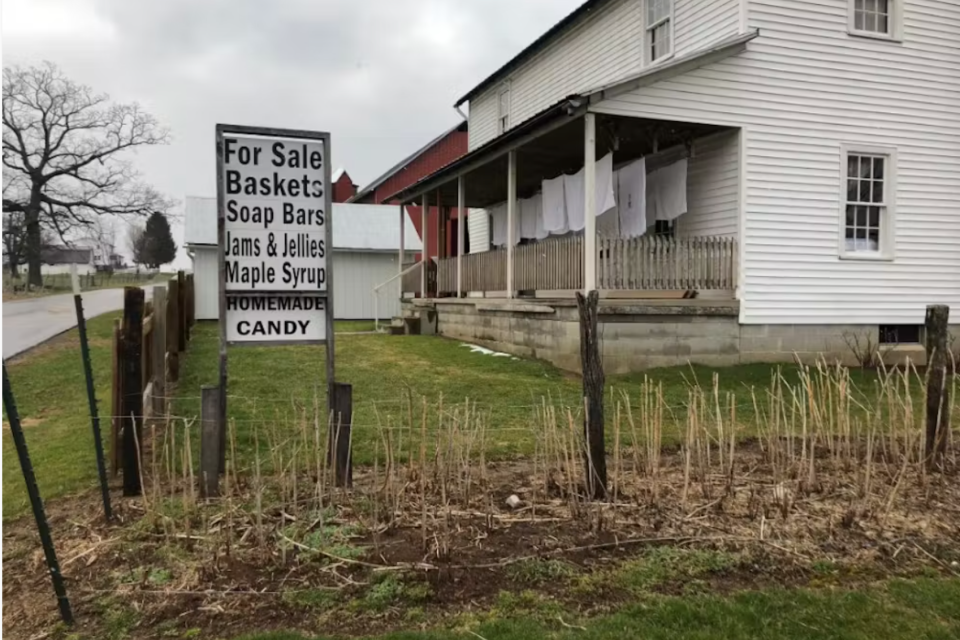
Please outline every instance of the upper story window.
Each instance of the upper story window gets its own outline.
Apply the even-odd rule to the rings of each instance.
[[[857,258],[892,258],[893,241],[893,199],[895,191],[895,152],[891,150],[845,148],[843,152],[845,172],[844,190],[842,256]]]
[[[498,119],[498,132],[501,134],[506,132],[510,126],[510,90],[509,85],[505,85],[500,89],[499,96]]]
[[[673,0],[646,0],[646,47],[648,59],[651,63],[670,56],[673,52]]]
[[[903,0],[848,0],[849,22],[848,27],[851,34],[876,38],[893,39],[899,39],[900,16],[899,12],[902,8]]]

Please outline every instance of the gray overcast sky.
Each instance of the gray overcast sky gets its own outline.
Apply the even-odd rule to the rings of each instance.
[[[333,136],[333,166],[344,166],[361,187],[460,119],[452,107],[454,101],[583,1],[579,0],[2,0],[3,65],[28,64],[50,59],[73,79],[110,94],[115,100],[139,102],[173,130],[173,143],[168,147],[141,151],[136,161],[147,179],[166,194],[181,201],[187,195],[215,195],[213,139],[216,122],[328,130]]]

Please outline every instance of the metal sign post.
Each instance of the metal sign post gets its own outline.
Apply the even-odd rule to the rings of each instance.
[[[75,263],[71,268],[71,276],[80,342],[82,360],[85,374],[87,395],[91,418],[99,480],[106,519],[112,520],[112,515],[101,434],[99,417],[89,350],[88,340],[77,269]]]
[[[4,362],[2,366],[2,387],[3,403],[22,470],[28,494],[37,525],[48,568],[56,595],[62,620],[68,625],[73,623],[73,616],[52,539],[48,523],[30,459],[26,442]]]
[[[226,429],[227,377],[227,345],[259,345],[326,344],[326,368],[328,407],[334,407],[334,352],[332,200],[330,134],[323,132],[218,124],[216,130],[219,271],[220,365],[219,429]]]

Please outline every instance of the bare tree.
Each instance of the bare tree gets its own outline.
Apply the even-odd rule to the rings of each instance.
[[[20,279],[19,268],[26,261],[26,229],[23,212],[4,212],[2,222],[3,250],[8,262],[11,278]],[[55,234],[49,229],[41,228],[41,246],[53,244],[56,239]]]
[[[128,247],[131,252],[133,261],[138,267],[147,263],[148,258],[147,253],[147,238],[145,226],[141,224],[132,224],[128,227],[127,236]]]
[[[4,166],[3,209],[11,213],[18,212],[24,214],[25,252],[29,284],[41,284],[40,267],[41,227],[46,226],[62,236],[77,225],[88,225],[96,216],[105,214],[142,216],[169,208],[172,203],[143,181],[123,153],[144,146],[167,144],[169,133],[136,104],[114,104],[103,94],[96,94],[88,87],[74,83],[63,75],[55,65],[46,63],[38,67],[4,68],[2,113],[3,131],[2,161]]]
[[[112,269],[113,265],[113,257],[117,252],[117,229],[116,220],[112,216],[96,216],[78,235],[78,243],[93,249],[97,266]]]

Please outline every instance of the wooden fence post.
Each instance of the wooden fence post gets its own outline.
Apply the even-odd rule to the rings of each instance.
[[[201,391],[201,452],[200,456],[201,494],[204,498],[216,497],[219,493],[218,485],[221,448],[219,417],[219,386],[202,386]]]
[[[123,368],[121,319],[114,319],[112,338],[112,389],[110,414],[111,420],[111,432],[109,444],[110,448],[111,474],[116,477],[120,469],[120,439],[123,398],[122,374]]]
[[[123,402],[122,406],[123,444],[123,496],[136,496],[141,494],[140,461],[139,450],[142,445],[141,433],[143,410],[143,397],[141,363],[143,336],[144,290],[138,286],[124,288],[123,342],[122,357],[123,365],[122,374]]]
[[[603,393],[605,379],[600,356],[600,348],[598,330],[598,309],[599,295],[597,290],[591,290],[586,297],[579,290],[576,294],[580,324],[581,358],[585,407],[584,419],[586,488],[589,496],[594,499],[603,499],[606,495],[607,479],[604,438]]]
[[[180,325],[179,300],[179,283],[177,279],[171,279],[168,286],[167,307],[167,337],[166,342],[168,365],[170,381],[176,383],[179,379],[179,362],[178,347],[180,340],[179,331]]]
[[[949,307],[945,305],[931,305],[927,307],[925,321],[927,365],[926,414],[926,431],[925,450],[928,462],[931,466],[941,463],[946,453],[947,442],[950,426],[951,357],[949,352],[948,333]]]
[[[187,332],[186,311],[186,286],[184,273],[182,270],[177,272],[178,319],[177,351],[182,354],[186,349]]]
[[[337,487],[352,487],[351,435],[352,425],[352,386],[349,384],[332,382],[330,397],[332,418],[328,450],[330,454],[328,462],[335,463],[335,482]]]
[[[165,357],[167,340],[166,329],[166,288],[162,286],[153,286],[153,343],[152,347],[153,355],[152,362],[153,368],[152,372],[154,389],[154,402],[153,411],[155,416],[160,416],[165,413],[166,403],[166,388]]]

